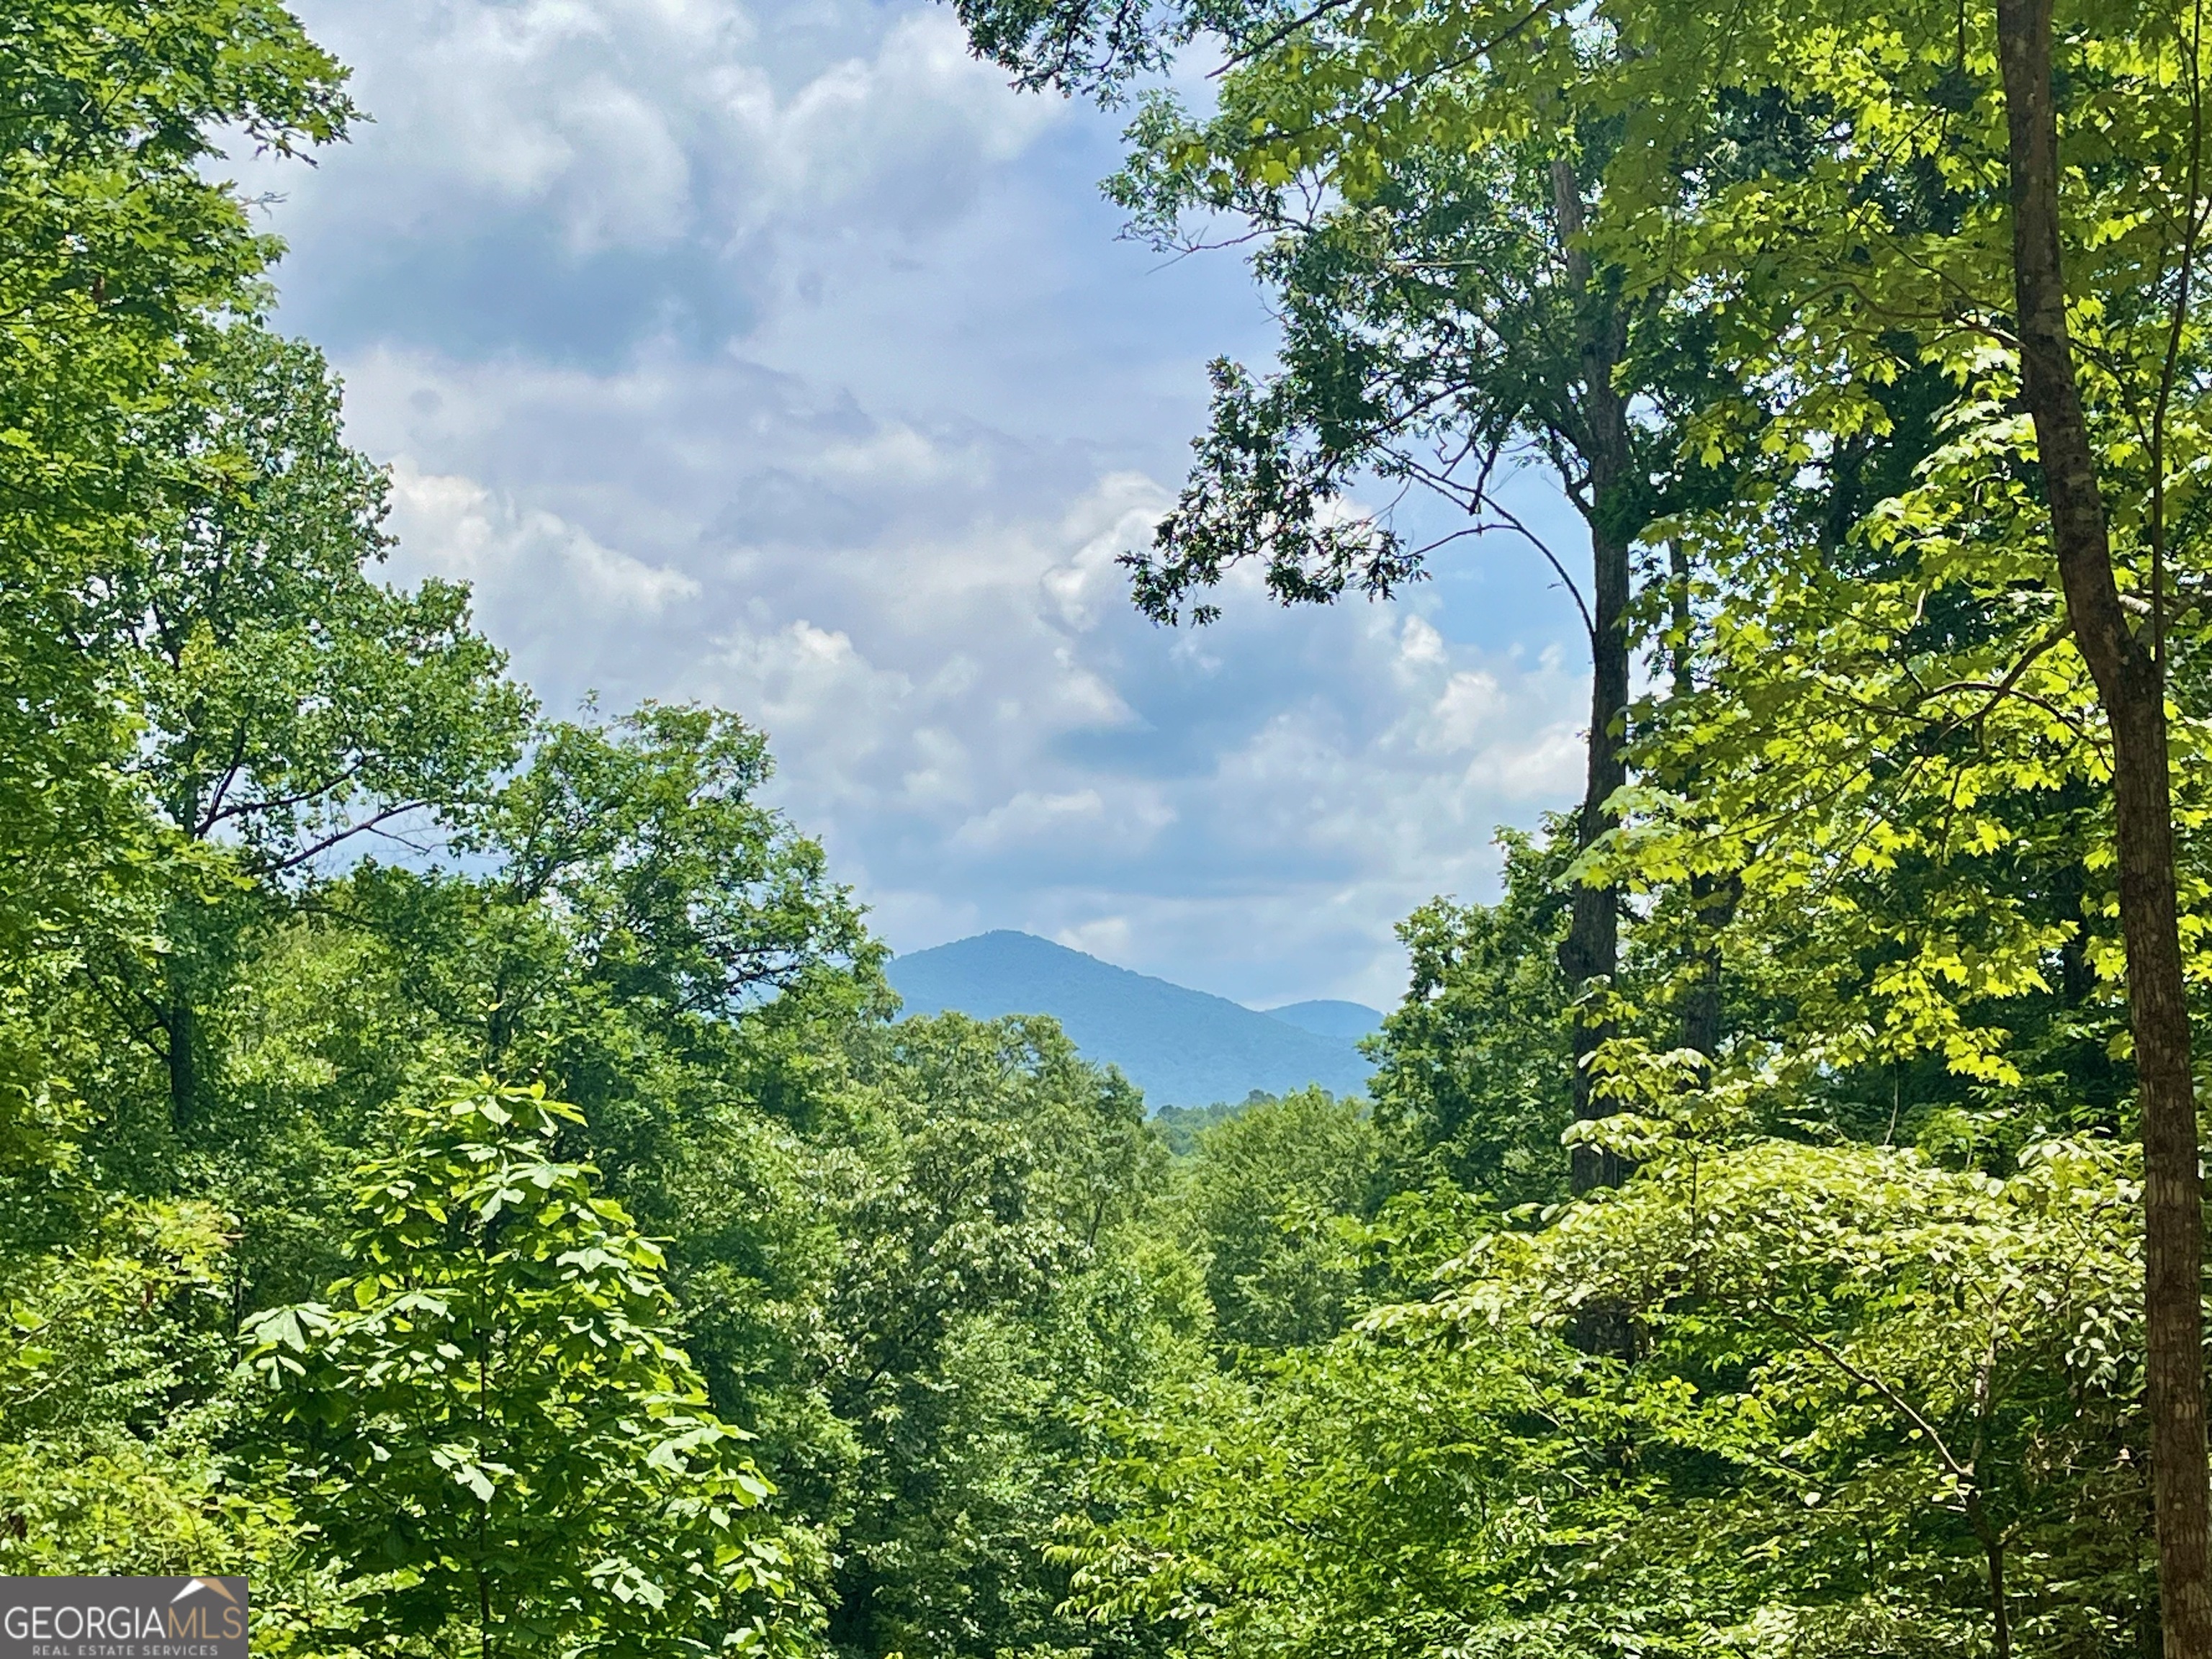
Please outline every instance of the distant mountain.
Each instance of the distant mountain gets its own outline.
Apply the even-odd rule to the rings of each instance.
[[[1380,1030],[1384,1017],[1377,1011],[1356,1002],[1334,1000],[1315,1000],[1291,1004],[1264,1011],[1271,1017],[1318,1036],[1352,1042]]]
[[[1315,1083],[1340,1094],[1361,1092],[1370,1068],[1346,1038],[1310,1030],[1302,1024],[1121,968],[1030,935],[1003,929],[893,959],[886,973],[910,1014],[955,1010],[981,1019],[1014,1013],[1051,1014],[1090,1060],[1116,1064],[1145,1092],[1148,1104],[1196,1106],[1243,1099],[1255,1089],[1278,1095]],[[1309,1004],[1300,1007],[1350,1007],[1357,1005]]]

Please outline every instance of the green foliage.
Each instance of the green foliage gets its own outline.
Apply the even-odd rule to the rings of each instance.
[[[825,1309],[840,1340],[826,1388],[831,1409],[852,1428],[857,1455],[835,1586],[830,1637],[841,1653],[982,1655],[1067,1638],[1053,1613],[1061,1586],[1039,1558],[1056,1514],[1074,1498],[1079,1418],[1093,1402],[1141,1391],[1155,1334],[1150,1291],[1130,1271],[1127,1231],[1157,1188],[1164,1160],[1133,1091],[1118,1075],[1084,1062],[1051,1021],[1015,1018],[985,1024],[952,1014],[904,1021],[876,1035],[860,1053],[834,1199],[844,1252]]]
[[[637,1234],[619,1205],[592,1194],[587,1167],[556,1161],[550,1142],[572,1111],[532,1091],[484,1085],[406,1115],[403,1146],[362,1173],[351,1256],[360,1271],[332,1285],[325,1302],[267,1310],[248,1324],[253,1364],[273,1385],[283,1422],[298,1426],[289,1481],[313,1509],[319,1540],[349,1591],[357,1639],[404,1651],[623,1653],[758,1652],[788,1645],[791,1551],[754,1513],[774,1492],[707,1405],[703,1387],[678,1345],[661,1251]]]
[[[1252,1090],[1242,1102],[1217,1102],[1203,1107],[1162,1106],[1152,1114],[1151,1121],[1171,1155],[1178,1158],[1189,1158],[1197,1149],[1200,1133],[1233,1117],[1250,1107],[1275,1098],[1263,1091]]]
[[[1498,1237],[1468,1262],[1479,1276],[1431,1311],[1460,1328],[1537,1310],[1557,1328],[1579,1302],[1607,1302],[1633,1312],[1646,1350],[1631,1377],[1629,1433],[1653,1445],[1642,1462],[1668,1474],[1668,1508],[1639,1525],[1655,1577],[1689,1565],[1733,1599],[1747,1645],[1808,1651],[1905,1650],[2010,1640],[2052,1654],[2132,1651],[2149,1581],[2140,1392],[2141,1200],[2133,1155],[2098,1139],[2030,1147],[2008,1180],[1942,1170],[1913,1152],[1757,1141],[1719,1154],[1662,1139],[1624,1202],[1586,1206],[1534,1242]]]
[[[501,896],[513,907],[550,902],[568,927],[570,942],[611,995],[687,1013],[728,1016],[793,985],[815,963],[842,957],[872,963],[881,952],[866,938],[847,890],[830,883],[821,848],[754,799],[773,772],[764,736],[732,716],[708,708],[649,703],[607,727],[556,723],[540,732],[528,766],[499,794],[459,846],[499,858],[505,878]],[[495,1053],[517,1023],[501,997],[492,1036]]]
[[[295,892],[320,859],[396,820],[457,822],[515,759],[530,704],[502,675],[504,657],[468,626],[466,591],[434,581],[405,593],[373,581],[368,568],[384,555],[385,475],[342,441],[338,389],[318,352],[241,321],[210,333],[166,405],[145,422],[139,441],[173,470],[172,493],[141,525],[128,562],[101,579],[82,651],[143,721],[133,754],[120,768],[150,808],[173,854],[144,873],[143,889],[160,932],[149,939],[116,929],[87,941],[82,963],[129,1034],[166,1072],[169,1135],[199,1141],[221,1044],[211,1043],[206,1021],[235,992],[250,933]]]
[[[0,1540],[10,1571],[67,1571],[100,1563],[180,1564],[203,1548],[230,1552],[210,1431],[222,1410],[230,1310],[224,1279],[225,1218],[203,1206],[120,1205],[77,1244],[30,1261],[11,1261],[7,1304],[9,1338],[0,1378],[10,1507],[22,1520]],[[170,1403],[180,1395],[210,1402],[179,1413]]]
[[[278,9],[241,0],[44,5],[3,25],[0,474],[0,1232],[1,1553],[12,1571],[245,1570],[257,1585],[257,1641],[272,1651],[647,1651],[821,1646],[811,1599],[834,1599],[848,1650],[1071,1650],[1063,1572],[1042,1555],[1059,1514],[1082,1503],[1101,1401],[1143,1399],[1159,1370],[1194,1363],[1206,1315],[1188,1262],[1144,1230],[1165,1160],[1127,1085],[1080,1061],[1051,1027],[886,1026],[880,950],[815,844],[759,801],[771,767],[763,734],[717,709],[665,706],[539,726],[454,586],[380,584],[386,480],[343,441],[339,389],[317,352],[262,326],[270,244],[218,175],[217,130],[284,151],[343,136],[342,74]],[[441,1076],[493,1066],[550,1091],[482,1088],[427,1109]],[[415,851],[397,868],[361,855],[404,823]]]
[[[1362,1281],[1350,1223],[1366,1218],[1379,1198],[1380,1146],[1364,1105],[1308,1089],[1279,1099],[1261,1101],[1200,1133],[1196,1157],[1182,1175],[1176,1196],[1194,1251],[1201,1261],[1218,1340],[1231,1345],[1265,1348],[1310,1346],[1332,1337],[1358,1305]]]
[[[1632,616],[1654,672],[1625,729],[1636,774],[1604,838],[1511,836],[1495,902],[1432,902],[1404,923],[1412,983],[1377,1039],[1372,1103],[1305,1093],[1159,1117],[1046,1020],[892,1019],[879,945],[817,844],[769,806],[767,736],[732,713],[681,704],[540,723],[453,585],[383,585],[385,477],[343,441],[339,387],[314,349],[267,330],[269,244],[218,176],[217,132],[288,151],[339,137],[353,116],[337,67],[261,0],[57,0],[0,24],[0,1570],[247,1572],[259,1645],[296,1655],[828,1653],[842,1659],[1371,1659],[1371,1655],[2118,1659],[2156,1629],[2142,1406],[2136,1163],[2111,1136],[2132,1114],[2099,702],[2064,632],[2011,349],[2002,115],[1986,19],[1914,0],[1537,8],[1481,1],[961,0],[975,45],[1029,83],[1119,96],[1206,33],[1225,50],[1212,113],[1148,99],[1112,192],[1156,240],[1240,216],[1285,326],[1275,373],[1221,366],[1192,484],[1135,577],[1147,610],[1194,614],[1240,559],[1290,600],[1395,587],[1430,555],[1344,499],[1375,478],[1430,487],[1496,529],[1500,468],[1550,466],[1599,538],[1641,544]],[[2068,11],[2059,39],[2072,319],[2127,599],[2167,653],[2187,948],[2204,983],[2203,390],[2201,41],[2154,7]],[[1609,888],[1626,939],[1615,970],[1573,1004],[1559,953],[1571,905]],[[1633,1171],[1617,1191],[1569,1198],[1565,1139]],[[1583,1049],[1620,1113],[1571,1124]],[[364,855],[404,819],[418,845],[398,865]]]
[[[1194,211],[1237,216],[1285,316],[1283,374],[1264,383],[1223,368],[1192,486],[1133,571],[1139,607],[1176,615],[1238,558],[1258,559],[1284,599],[1402,580],[1388,526],[1357,520],[1362,467],[1449,489],[1456,466],[1480,483],[1515,429],[1576,441],[1539,370],[1571,321],[1534,250],[1555,238],[1598,274],[1623,349],[1612,390],[1638,398],[1627,476],[1590,527],[1644,541],[1638,623],[1656,672],[1627,721],[1635,781],[1612,802],[1625,821],[1565,873],[1523,854],[1496,907],[1430,906],[1408,925],[1415,990],[1377,1045],[1376,1118],[1421,1190],[1385,1204],[1368,1237],[1405,1270],[1435,1255],[1438,1219],[1475,1235],[1459,1291],[1122,1423],[1121,1516],[1079,1531],[1079,1595],[1107,1622],[1164,1618],[1188,1653],[2120,1653],[2155,1640],[2134,1316],[2141,1271],[2130,1161],[2100,1137],[2133,1115],[2101,702],[2067,632],[2033,429],[2019,403],[2004,105],[1990,16],[1931,5],[1394,4],[1141,8],[1069,1],[963,7],[979,44],[1033,82],[1112,93],[1206,23],[1226,42],[1215,113],[1195,118],[1164,97],[1139,110],[1116,196],[1152,234],[1179,238]],[[2060,6],[2056,36],[2069,318],[2124,598],[2170,672],[2185,950],[2204,984],[2203,562],[2204,40],[2172,8]],[[1561,878],[1621,890],[1626,963],[1583,1012],[1605,1023],[1593,1064],[1640,1115],[1576,1131],[1642,1169],[1617,1196],[1514,1210],[1560,1195],[1547,1146],[1568,1117],[1554,908]],[[1591,204],[1579,229],[1546,212],[1546,167]]]
[[[0,33],[0,830],[12,855],[0,861],[0,957],[13,980],[30,957],[111,908],[144,848],[137,802],[116,775],[131,753],[131,734],[100,666],[74,647],[91,629],[99,580],[130,568],[137,536],[173,487],[170,459],[141,439],[220,317],[258,302],[256,284],[273,248],[251,230],[243,204],[204,171],[218,126],[284,151],[341,137],[352,113],[337,68],[269,0],[211,0],[162,5],[60,0],[13,10]]]
[[[1083,1530],[1071,1546],[1079,1600],[1102,1618],[1166,1620],[1182,1654],[1921,1654],[1988,1651],[1996,1559],[2013,1641],[2052,1655],[2133,1653],[2148,1579],[2131,1313],[2141,1268],[2127,1160],[2099,1144],[2050,1146],[2008,1182],[1938,1170],[1913,1154],[1759,1143],[1717,1155],[1684,1146],[1650,1164],[1613,1201],[1577,1206],[1540,1235],[1489,1235],[1435,1301],[1379,1310],[1356,1332],[1249,1376],[1206,1379],[1120,1429],[1120,1516]],[[1634,1310],[1640,1349],[1632,1366],[1579,1354],[1567,1341],[1577,1307],[1601,1297]]]
[[[1401,1156],[1506,1207],[1563,1196],[1565,1172],[1557,1147],[1572,1113],[1567,1019],[1568,990],[1556,957],[1565,923],[1562,855],[1520,834],[1500,832],[1505,857],[1504,896],[1495,906],[1462,905],[1441,898],[1415,911],[1398,929],[1412,958],[1411,982],[1404,1003],[1389,1016],[1376,1048],[1379,1067],[1372,1085],[1376,1122],[1400,1145]]]
[[[219,840],[262,874],[294,873],[344,840],[430,805],[453,815],[514,758],[529,704],[519,689],[500,678],[505,658],[468,627],[466,590],[434,580],[405,594],[373,581],[368,568],[385,556],[386,476],[343,441],[339,388],[317,350],[241,321],[214,333],[170,401],[149,422],[139,440],[177,470],[180,487],[142,531],[138,556],[106,586],[100,619],[146,730],[132,768],[174,830],[196,841]]]

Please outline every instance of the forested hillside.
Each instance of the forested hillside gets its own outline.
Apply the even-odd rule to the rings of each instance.
[[[1327,999],[1306,1000],[1267,1009],[1267,1015],[1314,1034],[1355,1043],[1379,1031],[1383,1020],[1381,1012],[1364,1005],[1340,1000]]]
[[[1001,930],[902,956],[890,963],[886,975],[908,1011],[933,1013],[951,1010],[983,1018],[1030,1012],[1051,1016],[1091,1060],[1118,1066],[1153,1106],[1201,1106],[1242,1100],[1251,1092],[1285,1093],[1312,1085],[1346,1094],[1363,1093],[1370,1067],[1354,1045],[1374,1027],[1362,1019],[1352,1031],[1322,1031],[1152,976],[1139,975],[1032,935]],[[1354,1005],[1324,1003],[1308,1006],[1334,1012]]]
[[[817,842],[763,800],[771,751],[744,712],[676,703],[549,717],[448,583],[386,581],[387,477],[346,443],[328,363],[270,320],[276,265],[214,145],[312,153],[359,122],[342,71],[273,0],[16,0],[0,16],[0,1573],[245,1573],[260,1652],[307,1656],[817,1654],[854,1659],[2212,1656],[2193,1020],[2208,983],[2207,391],[2203,19],[2168,7],[1606,0],[1590,4],[959,0],[975,45],[1030,89],[1138,101],[1115,198],[1164,247],[1237,240],[1282,322],[1280,362],[1262,374],[1225,362],[1182,500],[1128,565],[1137,605],[1164,622],[1206,622],[1241,562],[1285,603],[1392,592],[1447,552],[1359,504],[1428,490],[1484,532],[1517,536],[1505,471],[1547,468],[1588,522],[1588,553],[1542,544],[1589,623],[1592,696],[1585,799],[1538,835],[1506,834],[1495,902],[1438,896],[1402,924],[1412,972],[1363,1100],[1304,1090],[1158,1132],[1136,1091],[1041,1018],[897,1018],[878,940]]]

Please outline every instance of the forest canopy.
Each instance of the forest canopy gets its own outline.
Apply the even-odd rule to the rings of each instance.
[[[1304,1091],[1160,1119],[1045,1018],[901,1018],[866,913],[816,839],[773,804],[771,740],[744,712],[675,702],[550,715],[453,582],[389,580],[388,477],[347,441],[338,378],[272,316],[279,246],[256,229],[220,145],[307,154],[360,121],[341,68],[273,0],[34,0],[0,19],[0,1573],[245,1573],[264,1651],[306,1656],[782,1654],[860,1659],[1352,1659],[1571,1655],[2212,1656],[2194,1022],[2212,985],[2208,605],[2203,18],[2169,3],[1389,0],[956,0],[973,46],[1029,94],[1097,99],[1127,121],[1112,199],[1160,247],[1242,246],[1281,327],[1273,362],[1218,362],[1188,485],[1127,568],[1133,604],[1164,625],[1213,620],[1240,566],[1285,605],[1388,598],[1477,537],[1520,538],[1512,479],[1540,474],[1580,515],[1588,549],[1540,548],[1581,606],[1591,687],[1583,796],[1534,831],[1504,830],[1496,896],[1438,895],[1401,922],[1410,983],[1376,1038],[1369,1098]],[[1455,515],[1441,539],[1374,503],[1419,495]]]

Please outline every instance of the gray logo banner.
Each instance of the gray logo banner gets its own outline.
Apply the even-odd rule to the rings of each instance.
[[[0,1577],[0,1659],[248,1659],[247,1586],[244,1577]]]

